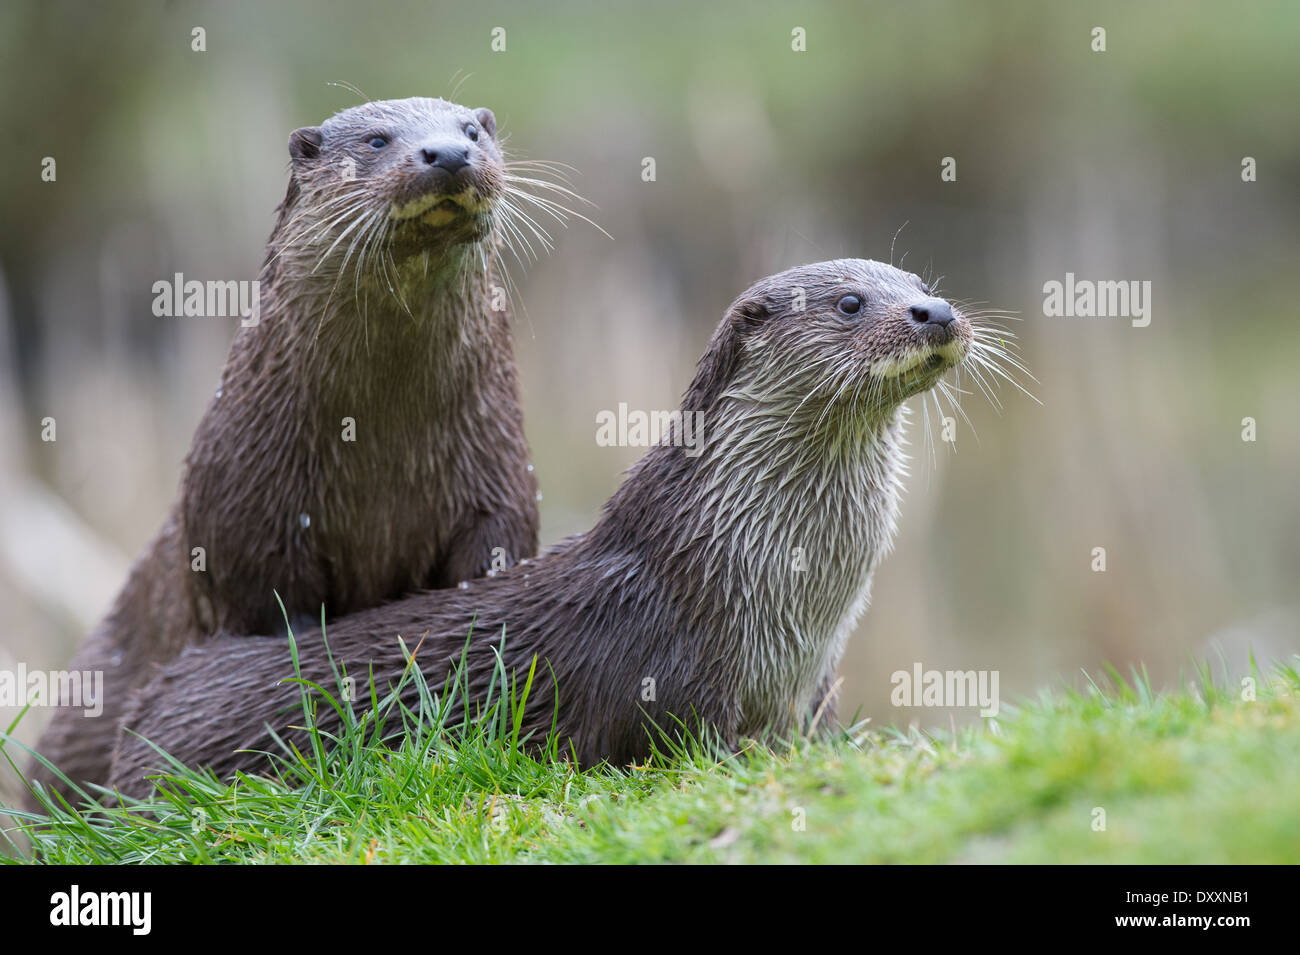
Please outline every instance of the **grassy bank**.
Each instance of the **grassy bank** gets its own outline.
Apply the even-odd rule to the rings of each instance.
[[[560,759],[531,759],[513,745],[509,715],[498,709],[480,725],[447,729],[426,718],[396,750],[369,744],[366,721],[354,721],[337,750],[326,746],[294,756],[292,786],[247,777],[228,787],[194,773],[179,773],[167,783],[168,793],[145,806],[76,812],[59,811],[26,820],[32,844],[25,857],[48,862],[852,862],[1048,862],[1295,863],[1300,856],[1300,676],[1292,666],[1257,676],[1257,699],[1244,701],[1241,686],[1217,687],[1206,677],[1178,692],[1154,693],[1144,679],[1112,679],[1083,693],[1055,692],[1004,710],[996,726],[935,735],[864,730],[776,751],[759,745],[721,762],[694,751],[640,769],[576,773]]]

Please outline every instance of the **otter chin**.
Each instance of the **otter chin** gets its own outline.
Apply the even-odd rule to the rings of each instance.
[[[399,223],[414,220],[437,226],[445,225],[464,217],[490,216],[495,200],[483,195],[473,188],[468,188],[461,192],[450,195],[441,191],[422,196],[406,202],[394,202],[390,208],[389,217]]]
[[[424,211],[399,222],[390,241],[394,248],[407,250],[408,255],[417,253],[433,241],[466,244],[478,243],[490,234],[493,222],[490,206],[471,208],[453,199],[447,198],[437,200]]]
[[[541,746],[554,725],[561,751],[582,765],[643,760],[673,726],[707,734],[734,748],[746,737],[782,738],[833,718],[835,673],[847,640],[868,604],[873,572],[892,546],[905,473],[905,400],[996,341],[913,274],[870,260],[843,259],[802,266],[758,281],[731,304],[718,325],[682,402],[682,412],[703,415],[705,439],[690,450],[671,431],[632,468],[592,529],[502,573],[451,590],[420,593],[297,635],[301,677],[329,689],[342,671],[397,691],[408,706],[417,704],[418,688],[402,675],[415,665],[440,698],[452,725],[487,698],[501,665],[520,686],[534,666],[537,676],[519,719],[529,746]],[[283,639],[229,636],[186,651],[132,696],[114,757],[111,783],[126,795],[144,795],[160,748],[188,765],[209,767],[225,777],[236,771],[265,771],[278,739],[304,746],[298,685],[276,682],[294,674]],[[336,731],[340,717],[331,706],[317,710],[323,731]]]

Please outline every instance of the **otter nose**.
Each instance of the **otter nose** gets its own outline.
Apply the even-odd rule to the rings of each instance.
[[[914,321],[921,324],[932,324],[945,327],[953,321],[955,317],[949,304],[941,299],[931,298],[910,307],[910,312]]]
[[[448,143],[427,145],[419,150],[419,159],[427,165],[441,168],[452,174],[469,165],[469,156],[467,147],[457,144]]]

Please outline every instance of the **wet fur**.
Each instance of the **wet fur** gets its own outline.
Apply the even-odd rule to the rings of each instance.
[[[260,273],[261,323],[238,331],[216,392],[193,438],[176,502],[161,532],[133,568],[110,613],[78,651],[70,668],[105,671],[104,714],[92,721],[73,708],[59,708],[37,749],[73,780],[105,782],[118,719],[131,690],[186,647],[202,644],[216,633],[274,633],[284,628],[277,592],[297,627],[357,611],[415,590],[450,586],[488,571],[496,547],[510,563],[537,549],[536,486],[522,425],[508,311],[491,309],[499,274],[500,229],[483,213],[442,228],[390,219],[390,206],[434,188],[469,189],[477,199],[504,197],[506,175],[491,113],[420,98],[360,105],[290,137],[291,175]],[[472,122],[483,131],[460,180],[440,185],[411,157],[413,145],[456,140]],[[206,572],[191,570],[192,548],[206,548]],[[342,441],[345,416],[355,420],[355,442]],[[367,140],[381,133],[392,140],[386,151]],[[33,775],[50,786],[52,779],[42,768]]]
[[[472,700],[484,698],[503,633],[505,667],[523,675],[536,658],[539,675],[526,709],[523,730],[544,738],[557,707],[561,745],[583,763],[642,759],[651,749],[647,719],[669,728],[675,718],[714,730],[728,743],[765,730],[783,734],[806,722],[828,691],[848,633],[867,604],[872,573],[891,546],[904,472],[902,400],[929,387],[967,352],[973,332],[960,317],[942,344],[908,317],[908,306],[930,294],[917,277],[877,262],[841,259],[791,270],[761,281],[733,303],[716,331],[682,406],[704,412],[706,441],[698,458],[665,440],[635,464],[593,528],[494,578],[471,582],[466,589],[425,593],[339,619],[326,629],[334,660],[363,684],[371,671],[379,689],[396,683],[406,664],[398,639],[420,648],[416,660],[431,687],[442,688],[472,629],[463,679]],[[275,751],[267,726],[302,744],[299,689],[277,681],[293,672],[281,639],[225,637],[187,651],[134,696],[115,755],[111,782],[127,795],[147,792],[146,772],[160,761],[142,735],[189,765],[210,766],[221,774],[266,769],[266,757],[240,749]],[[336,684],[318,629],[299,635],[303,676],[328,688]],[[915,351],[946,355],[940,367],[889,377],[870,370]],[[846,319],[835,307],[848,292],[864,298],[861,315]],[[334,729],[334,712],[322,707],[321,726]],[[804,570],[795,570],[795,548],[802,548]],[[807,296],[804,310],[795,308],[799,288]],[[653,679],[654,700],[642,695]]]

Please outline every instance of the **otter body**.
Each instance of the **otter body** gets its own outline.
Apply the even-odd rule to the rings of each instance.
[[[535,553],[537,544],[536,487],[523,430],[509,324],[498,277],[499,207],[507,181],[492,114],[429,98],[360,105],[290,136],[291,176],[260,274],[260,322],[237,333],[222,376],[187,456],[179,496],[162,530],[135,566],[110,613],[77,653],[71,668],[105,671],[104,715],[84,720],[79,709],[59,709],[37,749],[74,781],[105,782],[117,723],[129,692],[159,664],[218,633],[283,633],[285,611],[296,625],[355,612],[414,590],[447,587]]]
[[[536,659],[538,670],[522,726],[540,742],[557,714],[560,745],[584,763],[639,760],[652,748],[648,724],[708,726],[728,742],[764,730],[785,734],[823,705],[847,636],[866,605],[873,571],[892,543],[903,472],[903,400],[932,386],[974,347],[974,328],[912,275],[869,260],[839,260],[799,268],[763,280],[735,301],[718,328],[683,403],[683,411],[704,413],[705,441],[697,458],[667,439],[635,464],[594,528],[494,578],[471,582],[466,589],[421,594],[339,619],[327,628],[329,652],[346,671],[381,688],[397,682],[407,665],[397,637],[420,647],[416,661],[429,685],[439,691],[465,652],[460,684],[474,701],[485,696],[503,637],[506,670],[523,675]],[[237,750],[275,750],[267,726],[291,739],[301,718],[298,686],[276,684],[292,670],[283,640],[226,637],[187,651],[134,696],[114,758],[112,784],[128,795],[147,792],[146,772],[160,760],[137,733],[189,765],[212,767],[223,775],[266,768],[266,756]],[[331,688],[336,681],[319,630],[299,637],[303,677]],[[319,717],[328,729],[335,714],[323,706]],[[791,308],[803,288],[807,307]],[[458,690],[444,700],[459,709]]]

